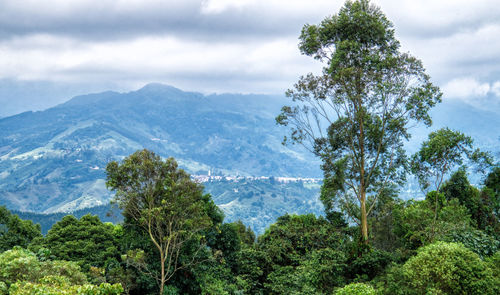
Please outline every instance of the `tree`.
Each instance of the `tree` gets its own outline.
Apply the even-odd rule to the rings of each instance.
[[[64,216],[59,222],[54,224],[45,237],[38,245],[31,245],[29,249],[38,250],[39,246],[49,249],[52,255],[57,259],[77,262],[85,272],[89,272],[91,267],[105,268],[111,262],[118,263],[120,256],[118,238],[115,234],[115,226],[109,223],[102,223],[98,216],[93,216],[88,214],[78,219],[71,215]]]
[[[132,262],[138,262],[136,266],[144,266],[143,270],[156,279],[160,290],[159,294],[163,294],[165,283],[179,270],[195,263],[196,254],[190,261],[180,262],[179,257],[184,244],[191,240],[203,241],[201,232],[211,226],[212,222],[205,209],[206,205],[204,198],[202,186],[192,181],[187,173],[180,169],[172,157],[164,161],[160,157],[147,149],[135,152],[120,163],[114,161],[109,163],[106,168],[107,174],[107,186],[116,192],[115,200],[123,211],[126,223],[133,224],[143,229],[159,254],[160,274],[140,263],[143,259],[140,251],[135,253]],[[204,248],[203,243],[198,243],[200,250]]]
[[[432,189],[439,191],[445,176],[453,169],[464,164],[466,159],[475,164],[480,172],[492,164],[492,159],[490,155],[473,147],[473,139],[458,131],[454,131],[447,128],[442,128],[429,134],[428,140],[423,142],[419,151],[412,156],[411,167],[412,171],[417,177],[421,186],[424,191],[428,189],[433,185]]]
[[[473,148],[473,139],[460,132],[451,130],[448,128],[442,128],[429,134],[428,140],[423,142],[419,151],[412,156],[411,165],[411,170],[417,177],[423,191],[427,191],[432,184],[434,189],[439,193],[444,177],[455,167],[463,165],[466,159],[476,164],[479,171],[492,164],[492,160],[489,154]],[[439,194],[426,195],[435,197],[434,204],[434,224],[437,219],[439,202],[438,198]]]
[[[35,224],[30,220],[24,220],[20,219],[17,215],[12,214],[5,206],[0,206],[0,252],[8,250],[15,246],[27,247],[30,242],[34,239],[41,236],[41,229],[39,224]]]
[[[471,217],[475,222],[478,229],[484,230],[488,228],[493,229],[498,227],[498,220],[495,214],[495,203],[496,201],[494,195],[490,189],[486,188],[481,191],[470,184],[465,169],[459,169],[458,171],[454,172],[446,182],[442,186],[440,190],[448,200],[455,198],[459,201],[461,205],[465,206],[468,210]]]
[[[492,208],[494,212],[497,219],[500,219],[500,166],[495,166],[492,170],[488,175],[486,179],[484,184],[486,189],[491,191],[490,192],[492,201]]]
[[[458,200],[454,199],[448,201],[443,198],[437,198],[443,201],[438,208],[436,216],[434,200],[429,199],[418,201],[410,200],[403,206],[394,210],[394,233],[399,237],[401,242],[406,250],[415,250],[420,247],[427,245],[436,241],[451,237],[455,233],[469,230],[471,221],[467,208],[459,204]],[[435,191],[430,194],[437,194]]]
[[[271,225],[263,235],[259,236],[255,249],[265,253],[266,261],[258,265],[265,279],[263,283],[265,294],[294,294],[292,290],[298,294],[309,294],[301,287],[318,288],[318,292],[312,294],[317,294],[323,287],[327,291],[326,285],[332,287],[340,285],[343,279],[344,266],[347,258],[343,251],[349,243],[350,237],[342,234],[341,230],[332,225],[329,221],[322,217],[317,218],[314,214],[300,215],[286,215],[277,218],[276,223]],[[328,273],[335,273],[334,277],[329,277]]]
[[[18,246],[13,248],[0,254],[0,294],[31,294],[35,295],[50,294],[56,295],[71,294],[94,294],[117,295],[122,293],[124,288],[119,284],[111,285],[107,283],[103,283],[99,286],[88,284],[85,274],[81,272],[80,268],[75,262],[71,262],[59,260],[50,261],[42,261],[33,253]]]
[[[439,242],[420,248],[417,255],[409,259],[402,267],[402,273],[407,286],[416,294],[498,294],[500,283],[498,279],[493,276],[493,272],[484,261],[481,260],[478,255],[467,249],[462,244]]]
[[[395,38],[392,24],[379,9],[367,0],[346,1],[338,14],[325,19],[318,25],[305,25],[302,30],[299,47],[302,53],[321,61],[324,65],[322,74],[318,76],[311,74],[302,77],[287,94],[297,105],[284,107],[276,119],[278,124],[291,127],[291,138],[285,137],[284,142],[301,143],[321,158],[325,178],[321,197],[327,211],[341,205],[360,226],[363,240],[368,243],[368,217],[379,194],[387,188],[404,180],[406,159],[402,143],[409,138],[408,128],[412,122],[422,122],[429,126],[432,122],[428,112],[440,100],[441,94],[438,88],[433,86],[420,61],[406,53],[399,53],[400,44]]]
[[[4,206],[0,206],[0,252],[8,250],[15,246],[27,247],[28,245],[33,239],[41,237],[42,235],[39,224],[35,224],[30,220],[23,220],[18,216],[13,214]]]

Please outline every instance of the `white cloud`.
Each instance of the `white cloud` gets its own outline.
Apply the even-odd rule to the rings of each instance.
[[[470,77],[468,78],[460,78],[454,79],[447,83],[441,88],[443,92],[445,97],[465,99],[486,96],[490,92],[491,88],[490,83],[481,83],[475,79]]]
[[[105,80],[131,87],[137,87],[144,83],[155,81],[167,83],[190,90],[209,92],[239,92],[282,93],[297,79],[298,75],[318,68],[314,61],[306,57],[297,58],[297,42],[286,39],[278,39],[260,42],[212,42],[185,40],[168,36],[143,37],[132,40],[118,40],[98,43],[77,41],[69,38],[46,35],[37,35],[18,38],[13,42],[0,42],[0,78],[8,78],[12,76],[25,80],[47,80],[79,83],[83,80],[96,83]]]
[[[227,10],[237,8],[235,9],[240,9],[247,5],[251,3],[251,0],[203,0],[201,4],[201,9],[202,13],[209,14],[215,14],[220,13]]]
[[[297,47],[299,31],[305,23],[318,23],[325,17],[337,12],[345,0],[179,0],[57,0],[35,1],[1,0],[0,5],[0,78],[84,82],[105,81],[135,85],[152,81],[167,82],[183,88],[204,91],[236,91],[281,93],[295,82],[298,76],[318,69],[319,64],[307,57],[301,56]],[[446,95],[464,98],[473,95],[494,94],[500,92],[499,84],[478,81],[500,81],[500,6],[494,0],[419,0],[373,0],[393,23],[404,50],[421,59],[435,83],[444,87]]]
[[[500,81],[496,81],[498,82],[493,83],[492,88],[492,92],[495,93],[496,96],[500,98]]]

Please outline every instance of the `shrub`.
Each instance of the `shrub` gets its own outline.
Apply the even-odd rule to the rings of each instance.
[[[417,294],[500,294],[498,282],[495,278],[491,269],[474,253],[461,244],[441,242],[436,243],[420,248],[417,255],[409,259],[402,267],[403,277],[408,282],[408,286]]]
[[[352,283],[342,288],[337,290],[334,294],[337,295],[374,295],[376,294],[375,290],[372,286],[362,283]]]

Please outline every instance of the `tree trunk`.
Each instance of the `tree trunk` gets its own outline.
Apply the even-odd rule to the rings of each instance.
[[[160,295],[163,295],[165,280],[165,267],[164,254],[161,250],[160,252],[161,260],[161,270],[160,287]]]
[[[356,115],[359,116],[359,128],[360,133],[359,137],[360,155],[360,189],[360,199],[361,227],[362,238],[364,244],[368,244],[368,224],[367,220],[366,199],[366,188],[367,184],[365,181],[365,160],[364,137],[364,126],[362,104],[360,98],[359,102],[359,106]]]
[[[361,190],[360,206],[361,216],[361,230],[363,241],[364,244],[368,244],[368,225],[367,220],[366,201],[366,195],[364,187],[362,187]]]

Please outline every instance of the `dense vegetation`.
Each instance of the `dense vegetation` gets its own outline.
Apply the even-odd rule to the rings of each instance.
[[[303,78],[289,94],[297,101],[336,99],[333,105],[345,108],[321,137],[311,136],[309,126],[301,125],[302,115],[318,112],[305,108],[284,108],[277,122],[294,125],[291,138],[296,141],[311,140],[313,151],[322,159],[325,178],[321,191],[326,214],[284,215],[257,237],[251,229],[241,222],[224,223],[224,215],[199,183],[194,182],[173,158],[164,159],[149,150],[140,150],[118,162],[109,162],[106,169],[108,188],[116,192],[115,203],[121,208],[124,219],[120,224],[104,223],[96,216],[63,216],[43,237],[39,226],[0,207],[0,294],[356,294],[500,294],[500,166],[494,165],[491,155],[474,148],[472,139],[457,131],[443,129],[433,132],[410,161],[402,149],[402,140],[408,138],[407,125],[410,121],[431,122],[428,110],[439,100],[440,92],[429,81],[420,63],[409,55],[399,53],[391,24],[379,10],[366,0],[346,3],[338,14],[322,22],[320,26],[305,25],[301,39],[301,51],[327,63],[323,76]],[[398,197],[398,187],[410,170],[419,178],[426,199],[404,201]],[[470,185],[466,166],[471,164],[487,174],[481,186]],[[407,89],[407,77],[420,81]],[[393,97],[392,103],[383,102],[386,97]]]
[[[477,188],[469,184],[464,169],[454,173],[443,184],[440,192],[431,192],[421,201],[403,201],[393,196],[384,196],[369,219],[369,245],[363,244],[358,225],[347,224],[341,212],[332,212],[324,217],[313,215],[283,215],[261,235],[256,238],[253,231],[240,222],[223,223],[223,215],[207,195],[198,195],[197,213],[207,222],[179,248],[177,271],[165,282],[164,294],[478,294],[498,294],[500,290],[500,224],[498,212],[500,193],[500,168],[496,167],[489,172],[482,187]],[[78,219],[72,216],[63,217],[42,237],[39,225],[20,219],[1,206],[0,294],[158,294],[159,286],[155,275],[161,271],[160,252],[154,245],[146,228],[140,226],[139,221],[127,216],[121,224],[102,223],[97,216],[86,215]],[[436,214],[435,199],[440,203]]]

